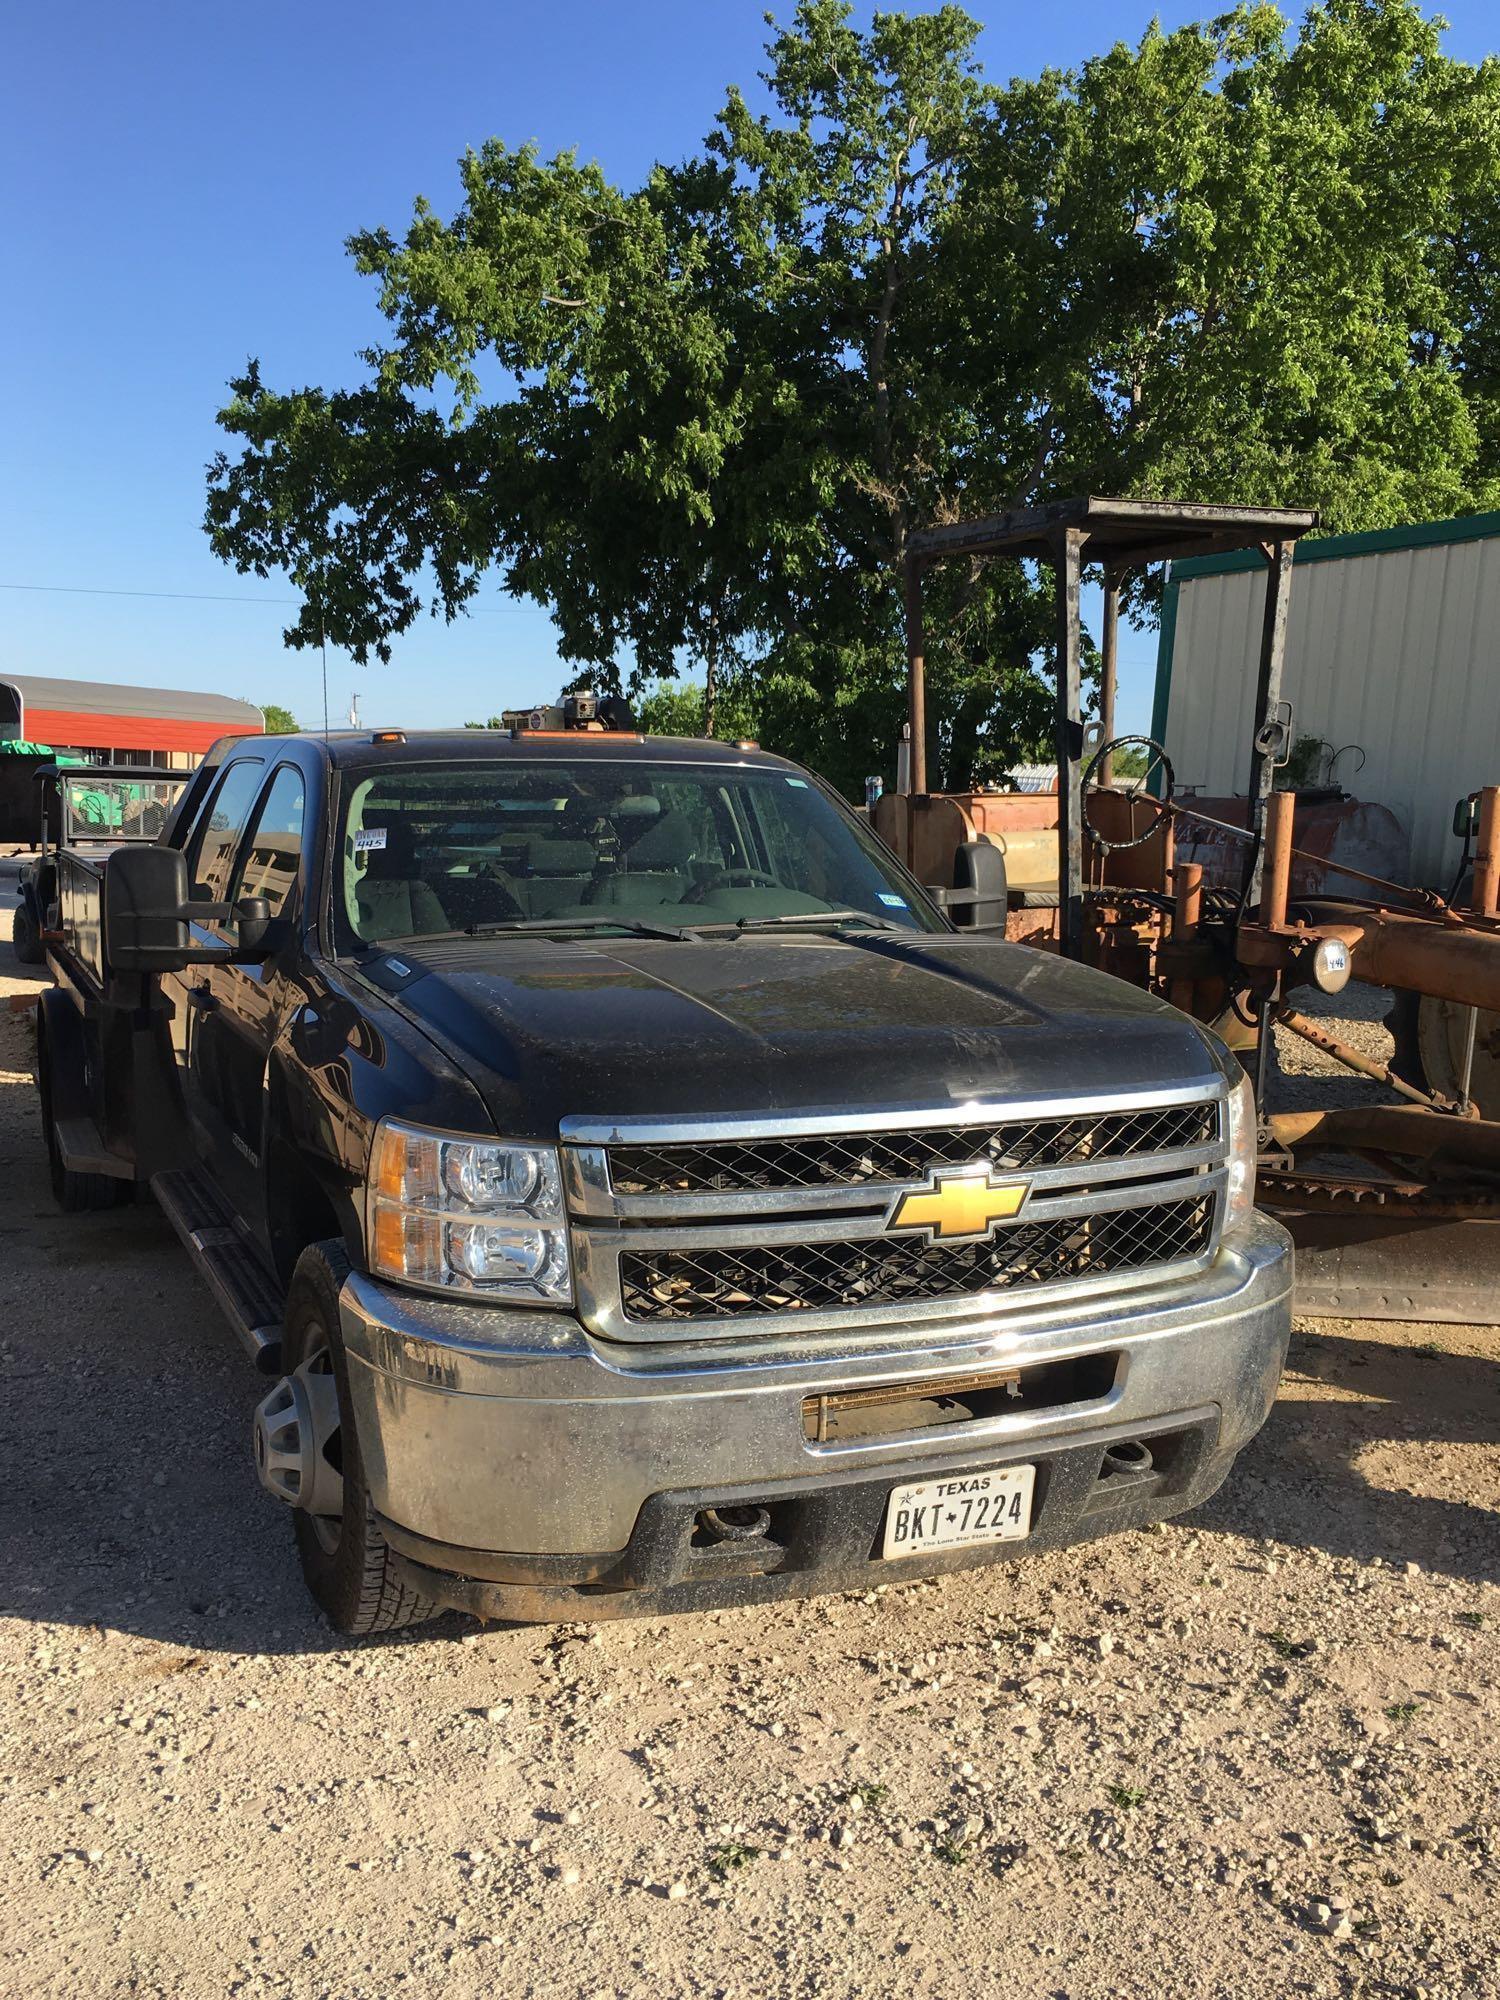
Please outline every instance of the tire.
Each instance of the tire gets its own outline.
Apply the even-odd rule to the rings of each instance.
[[[412,1626],[435,1616],[441,1607],[405,1586],[395,1572],[392,1556],[375,1520],[351,1414],[347,1363],[342,1343],[338,1300],[351,1266],[342,1246],[333,1241],[311,1245],[299,1256],[289,1288],[282,1350],[284,1371],[289,1375],[322,1348],[336,1381],[339,1414],[338,1457],[343,1483],[343,1512],[337,1523],[295,1508],[292,1522],[304,1579],[309,1592],[336,1630],[352,1636],[366,1636]]]
[[[1455,1099],[1460,1096],[1463,1074],[1463,1056],[1468,1023],[1468,1008],[1430,995],[1422,995],[1416,1003],[1416,1038],[1422,1077],[1429,1089]],[[1469,1094],[1481,1117],[1491,1121],[1500,1115],[1500,1018],[1494,1011],[1480,1009],[1477,1016],[1474,1051],[1470,1067]]]
[[[35,919],[24,902],[14,912],[12,926],[12,945],[14,953],[19,963],[30,966],[41,964],[45,958]]]
[[[55,1114],[49,1037],[39,1020],[37,1044],[37,1079],[44,1138],[54,1199],[65,1213],[107,1211],[134,1199],[134,1182],[96,1173],[74,1171],[64,1163]]]

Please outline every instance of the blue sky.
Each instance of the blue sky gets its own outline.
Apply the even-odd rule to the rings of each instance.
[[[201,530],[204,466],[219,442],[214,420],[227,377],[253,352],[272,384],[349,382],[380,323],[369,285],[350,269],[341,244],[352,229],[382,223],[401,229],[418,192],[450,211],[460,151],[490,136],[536,140],[545,154],[574,145],[626,183],[700,141],[732,80],[753,85],[764,41],[763,0],[450,0],[444,8],[274,0],[235,10],[209,0],[58,6],[23,0],[8,15],[0,164],[7,190],[7,308],[0,321],[0,584],[182,594],[176,598],[0,589],[0,658],[10,670],[214,690],[284,703],[310,724],[321,714],[317,657],[282,647],[285,585],[241,578],[212,558]],[[559,678],[547,614],[514,606],[491,586],[479,613],[451,627],[423,620],[384,669],[330,654],[330,706],[338,718],[356,687],[367,722],[450,723],[550,694]],[[1069,9],[969,0],[986,27],[980,52],[997,79],[1074,61],[1143,30],[1156,10],[1170,26],[1218,8],[1079,0]],[[1122,727],[1146,726],[1154,636],[1122,633]],[[1475,60],[1500,42],[1492,0],[1449,0],[1450,51]]]

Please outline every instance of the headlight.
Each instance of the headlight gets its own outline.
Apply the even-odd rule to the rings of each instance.
[[[505,1301],[566,1304],[572,1300],[570,1258],[557,1149],[455,1137],[384,1119],[376,1129],[369,1174],[367,1230],[371,1269],[378,1275],[425,1288],[463,1291]]]
[[[1329,995],[1336,995],[1347,986],[1351,973],[1351,960],[1348,944],[1340,938],[1324,938],[1318,943],[1313,955],[1312,965],[1314,982],[1320,991]]]
[[[1248,1075],[1232,1087],[1227,1102],[1228,1134],[1228,1166],[1225,1231],[1233,1231],[1247,1224],[1253,1212],[1258,1144],[1257,1119],[1253,1084]]]

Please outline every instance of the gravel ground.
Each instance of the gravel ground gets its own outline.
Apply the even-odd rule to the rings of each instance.
[[[416,1636],[345,1646],[308,1610],[283,1516],[254,1483],[247,1424],[259,1388],[159,1218],[146,1208],[66,1221],[49,1204],[29,1073],[29,1023],[0,1014],[0,1156],[7,1192],[0,1279],[4,1516],[0,1797],[0,1993],[33,1996],[393,1995],[661,1995],[1204,1996],[1499,1994],[1500,1352],[1489,1332],[1325,1322],[1299,1330],[1281,1403],[1218,1497],[1183,1522],[998,1570],[795,1605],[598,1628],[484,1629],[452,1617]]]

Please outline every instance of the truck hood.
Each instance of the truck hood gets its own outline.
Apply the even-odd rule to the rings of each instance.
[[[1188,1017],[1115,978],[989,936],[872,934],[744,934],[733,940],[457,939],[394,945],[358,971],[453,1058],[472,1078],[503,1137],[555,1139],[562,1120],[860,1113],[1157,1087],[1216,1086],[1224,1076],[1211,1039]]]

